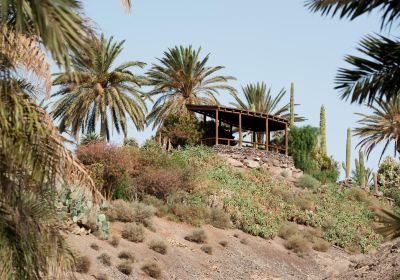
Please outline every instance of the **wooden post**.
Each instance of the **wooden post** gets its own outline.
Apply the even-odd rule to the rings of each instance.
[[[285,155],[288,156],[288,125],[286,122],[285,127]]]
[[[268,146],[269,144],[269,131],[268,116],[265,120],[265,124],[266,128],[265,132],[266,134],[265,144],[265,148],[268,152],[269,148]]]
[[[255,131],[252,131],[252,136],[253,140],[252,138],[253,144],[253,148],[256,148],[257,147],[256,140],[256,135]]]
[[[218,145],[218,126],[219,120],[218,109],[216,110],[215,125],[216,134],[215,137],[215,144]]]
[[[242,116],[240,112],[239,115],[239,147],[242,147]]]

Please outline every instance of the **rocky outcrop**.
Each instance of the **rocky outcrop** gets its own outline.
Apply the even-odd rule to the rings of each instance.
[[[241,168],[250,168],[248,169],[262,168],[267,170],[275,174],[280,175],[287,177],[298,178],[303,174],[301,170],[295,168],[294,163],[292,157],[283,154],[262,150],[246,147],[238,147],[222,145],[214,145],[214,151],[226,159],[228,163],[234,167]]]

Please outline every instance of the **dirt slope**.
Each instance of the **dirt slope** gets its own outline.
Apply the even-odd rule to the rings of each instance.
[[[208,225],[202,227],[208,235],[207,244],[213,246],[213,254],[209,255],[200,250],[201,245],[187,241],[183,238],[195,228],[188,225],[175,223],[165,219],[155,218],[154,221],[156,232],[146,230],[146,240],[142,243],[133,243],[121,238],[120,245],[116,248],[112,247],[107,241],[102,241],[91,235],[84,236],[68,235],[68,242],[83,255],[87,255],[91,260],[91,266],[88,274],[77,274],[77,278],[86,280],[93,279],[101,272],[108,274],[109,279],[150,279],[141,270],[142,265],[148,261],[155,261],[161,266],[163,273],[162,279],[252,279],[256,280],[283,279],[324,279],[331,278],[347,271],[354,258],[341,250],[332,247],[327,253],[313,252],[306,256],[300,257],[284,248],[284,240],[278,238],[267,240],[249,235],[237,230],[221,230]],[[116,267],[121,261],[117,256],[124,249],[134,254],[137,260],[133,265],[134,271],[129,277],[119,272]],[[165,256],[148,249],[148,242],[154,240],[163,239],[168,243],[168,252]],[[102,264],[95,258],[105,252],[111,256],[112,265],[108,268]],[[112,223],[112,234],[120,236],[123,223]],[[93,242],[100,246],[100,251],[95,251],[90,246]],[[218,243],[225,239],[229,244],[225,248]],[[248,242],[241,242],[244,238]]]

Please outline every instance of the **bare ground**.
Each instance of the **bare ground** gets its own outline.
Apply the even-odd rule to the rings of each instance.
[[[355,260],[363,258],[352,256],[337,248],[331,248],[328,252],[324,253],[314,251],[302,257],[284,248],[284,240],[277,237],[273,240],[267,240],[249,235],[237,230],[221,230],[208,225],[202,226],[208,237],[207,244],[213,247],[213,254],[209,255],[200,250],[201,244],[192,243],[183,238],[195,228],[188,225],[175,223],[165,219],[155,218],[154,221],[156,232],[146,230],[146,240],[142,243],[133,243],[121,238],[119,246],[115,248],[106,241],[100,240],[92,235],[80,236],[69,234],[68,240],[72,247],[89,257],[91,261],[91,266],[88,274],[77,274],[77,278],[85,280],[94,279],[100,273],[107,273],[110,279],[150,279],[140,269],[146,262],[153,261],[159,264],[163,272],[162,279],[191,279],[212,280],[241,279],[245,280],[296,279],[352,279],[344,278],[338,275],[348,272],[349,267],[355,266]],[[118,259],[118,253],[124,250],[133,253],[137,260],[133,265],[133,273],[128,277],[117,270],[116,266],[123,261]],[[164,239],[168,244],[168,251],[166,255],[159,254],[148,248],[149,241]],[[96,257],[105,252],[111,256],[112,265],[108,267],[101,264]],[[123,223],[112,223],[112,235],[120,236]],[[100,251],[95,251],[90,246],[93,242],[100,246]],[[218,243],[225,239],[228,243],[225,248]],[[241,239],[247,239],[246,245],[242,243]]]

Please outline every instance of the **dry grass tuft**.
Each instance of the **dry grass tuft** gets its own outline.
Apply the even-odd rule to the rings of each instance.
[[[107,216],[111,222],[112,221],[131,222],[135,221],[135,210],[132,206],[132,204],[123,200],[119,199],[112,202],[110,207],[107,212]]]
[[[100,247],[95,243],[92,243],[90,246],[93,250],[98,251],[99,251]]]
[[[202,229],[196,229],[189,235],[185,236],[185,239],[192,242],[199,243],[205,243],[207,239],[207,236],[204,230]]]
[[[315,251],[323,252],[327,252],[331,246],[330,243],[322,239],[316,239],[312,247]]]
[[[213,249],[210,245],[202,245],[200,249],[204,252],[210,255],[212,255]]]
[[[288,239],[285,245],[286,248],[298,254],[302,254],[306,253],[310,251],[310,244],[304,237],[299,234],[295,234]]]
[[[134,223],[130,223],[125,225],[121,234],[123,238],[128,240],[132,242],[137,242],[135,243],[143,242],[145,238],[144,233],[144,228],[142,225],[138,225]]]
[[[118,258],[122,259],[129,260],[132,262],[135,262],[135,256],[131,253],[127,251],[122,251],[118,254]]]
[[[286,240],[287,240],[292,236],[299,233],[299,231],[297,225],[292,223],[284,223],[279,230],[278,236]]]
[[[103,273],[99,273],[98,275],[97,273],[96,280],[109,280],[109,278],[107,274]]]
[[[223,247],[227,247],[228,246],[228,242],[226,240],[222,240],[218,243]]]
[[[211,211],[210,220],[210,224],[216,228],[225,229],[229,228],[231,226],[231,222],[230,217],[226,212],[222,210],[217,208],[213,208]]]
[[[101,263],[106,266],[111,266],[111,259],[110,255],[109,255],[106,253],[102,253],[102,254],[97,257],[97,258],[100,262]]]
[[[131,274],[133,269],[131,263],[132,262],[127,261],[123,261],[125,262],[120,263],[117,267],[118,270],[122,273],[126,275],[130,275]]]
[[[117,248],[120,242],[120,238],[117,236],[112,236],[109,241],[109,244],[116,248],[116,246]]]
[[[234,233],[234,235],[233,235],[235,238],[239,238],[239,234],[238,233]]]
[[[158,253],[165,255],[167,252],[167,244],[162,240],[154,240],[150,242],[149,247],[151,249]]]
[[[76,272],[81,273],[88,273],[89,269],[90,269],[91,263],[90,259],[86,256],[81,256],[76,259],[76,266],[75,268]]]
[[[162,274],[162,273],[161,269],[157,263],[153,262],[148,262],[141,267],[142,271],[143,271],[149,276],[156,279],[160,279]]]
[[[240,241],[240,243],[245,244],[243,245],[247,245],[249,243],[248,239],[244,238],[243,237]]]

